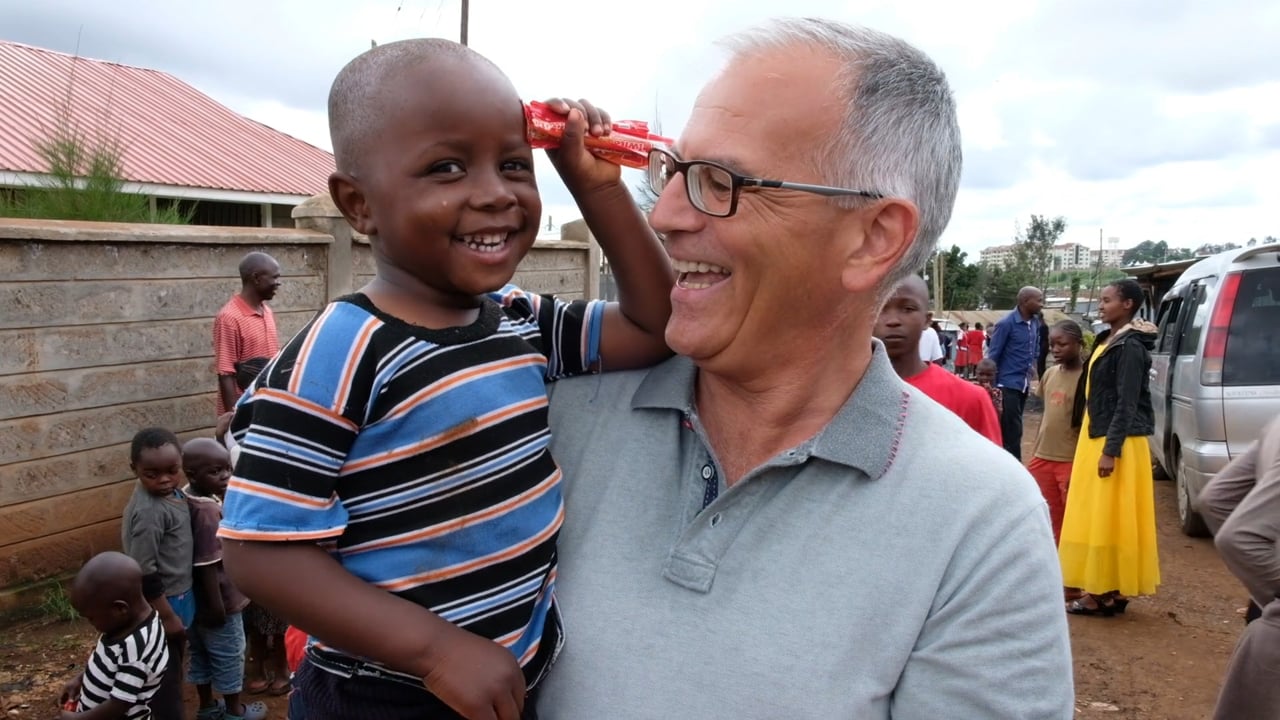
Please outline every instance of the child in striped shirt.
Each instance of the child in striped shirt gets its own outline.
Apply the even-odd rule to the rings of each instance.
[[[71,585],[70,600],[75,609],[100,632],[101,636],[81,675],[66,684],[61,700],[63,706],[62,719],[68,720],[92,711],[92,717],[108,720],[140,720],[153,717],[148,702],[158,689],[169,658],[168,645],[159,615],[144,598],[141,567],[128,556],[117,552],[105,552],[93,557],[83,566]]]
[[[623,299],[619,305],[530,294],[508,283],[539,232],[541,207],[520,99],[502,71],[467,47],[437,38],[378,45],[343,68],[330,93],[329,114],[337,171],[330,179],[331,196],[352,227],[369,237],[376,276],[358,292],[330,303],[271,362],[240,401],[230,430],[241,451],[226,499],[221,532],[226,569],[243,592],[311,635],[312,642],[296,675],[291,709],[304,706],[308,720],[485,717],[507,720],[534,717],[530,695],[558,652],[563,636],[555,603],[556,541],[563,514],[559,468],[549,453],[546,382],[565,375],[651,365],[669,354],[664,339],[673,276],[668,259],[620,177],[619,168],[588,153],[583,138],[608,133],[609,117],[588,104],[548,103],[568,118],[561,148],[549,154],[610,261]]]

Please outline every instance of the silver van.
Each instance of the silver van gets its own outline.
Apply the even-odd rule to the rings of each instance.
[[[1181,531],[1192,536],[1206,536],[1208,531],[1193,503],[1200,491],[1213,476],[1254,441],[1265,424],[1280,413],[1280,245],[1270,244],[1220,253],[1188,267],[1162,299],[1157,312],[1158,333],[1149,376],[1155,423],[1150,449],[1161,470],[1176,483]]]

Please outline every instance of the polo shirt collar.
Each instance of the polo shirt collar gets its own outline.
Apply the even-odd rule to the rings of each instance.
[[[855,468],[874,480],[884,474],[899,449],[898,444],[907,409],[908,393],[905,385],[894,371],[881,342],[873,339],[873,354],[866,372],[848,399],[824,429],[814,438],[801,444],[797,449],[802,454]],[[691,412],[697,371],[696,365],[688,357],[676,356],[650,371],[634,392],[631,402],[632,409],[667,409],[683,413]]]
[[[240,313],[245,316],[251,316],[253,315],[264,316],[266,312],[266,306],[264,302],[261,309],[255,309],[250,305],[244,299],[239,293],[235,293],[232,297],[233,303]]]

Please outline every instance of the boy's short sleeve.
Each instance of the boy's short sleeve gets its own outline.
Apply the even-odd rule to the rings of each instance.
[[[189,499],[191,515],[193,542],[193,566],[197,567],[215,564],[222,560],[220,541],[217,536],[221,515],[218,505],[214,501]]]
[[[552,380],[562,377],[587,373],[599,369],[601,328],[607,302],[598,300],[584,300],[564,301],[553,296],[529,293],[513,285],[508,285],[490,296],[501,304],[508,314],[538,325],[542,352],[547,358],[546,379]]]
[[[137,659],[121,663],[117,666],[109,696],[127,704],[134,705],[147,700],[140,696],[149,678],[159,674],[163,669],[157,670],[149,667],[143,659]]]
[[[157,512],[145,512],[131,506],[126,524],[124,548],[126,554],[138,563],[144,575],[152,574],[158,572],[159,545],[165,533]]]
[[[260,378],[257,391],[239,404],[231,429],[240,451],[226,495],[219,537],[250,541],[317,541],[342,535],[349,517],[339,498],[337,489],[341,472],[361,427],[377,368],[374,334],[382,323],[351,303],[335,302],[322,311],[302,333],[295,337]]]

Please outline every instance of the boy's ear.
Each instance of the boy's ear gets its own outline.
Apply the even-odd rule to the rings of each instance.
[[[376,226],[364,193],[355,177],[343,172],[334,172],[329,179],[329,187],[332,200],[348,222],[356,231],[366,235],[377,235]]]

